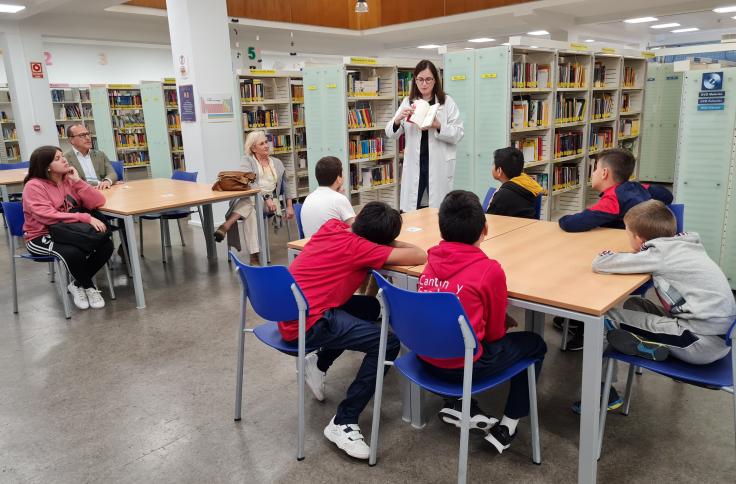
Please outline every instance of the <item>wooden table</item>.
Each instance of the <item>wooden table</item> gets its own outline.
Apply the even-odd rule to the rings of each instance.
[[[28,172],[28,168],[18,168],[20,169],[0,170],[0,193],[4,202],[9,202],[8,185],[22,184]]]
[[[140,310],[145,307],[145,302],[138,250],[134,227],[134,217],[169,210],[201,206],[203,217],[202,223],[208,258],[213,260],[217,258],[213,236],[214,230],[211,204],[251,196],[255,199],[256,213],[263,213],[262,198],[255,196],[260,190],[218,192],[212,191],[210,185],[170,179],[149,179],[132,181],[116,185],[100,192],[106,197],[106,203],[99,209],[103,214],[124,219],[137,306]],[[262,217],[259,217],[258,232],[262,265],[266,252],[263,246],[265,242],[265,230]]]
[[[587,484],[596,482],[598,429],[600,406],[601,372],[604,331],[604,314],[650,278],[648,274],[630,275],[609,275],[595,274],[591,269],[591,261],[601,250],[631,251],[624,230],[598,229],[583,233],[567,233],[561,230],[555,222],[537,222],[482,242],[481,247],[488,256],[500,262],[506,274],[510,304],[525,309],[525,328],[544,335],[544,314],[551,314],[583,321],[585,325],[583,360],[583,372],[581,388],[582,400],[579,449],[578,482]],[[409,268],[409,288],[415,287],[424,266]],[[413,426],[423,425],[420,400],[418,404],[420,415],[412,415]],[[418,409],[412,399],[412,413]]]

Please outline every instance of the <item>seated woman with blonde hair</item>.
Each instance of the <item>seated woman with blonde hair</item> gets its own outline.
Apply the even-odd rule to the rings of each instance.
[[[264,201],[264,210],[265,214],[282,215],[278,199],[284,179],[285,170],[282,162],[277,158],[270,156],[271,149],[264,131],[251,131],[247,136],[245,142],[245,158],[242,169],[256,174],[255,186],[259,187]],[[226,221],[218,227],[214,234],[215,239],[218,243],[223,240],[239,219],[243,219],[247,246],[250,254],[251,265],[258,264],[259,246],[257,230],[257,216],[263,216],[263,214],[255,214],[255,206],[251,197],[240,201],[230,209],[226,215]],[[284,192],[286,200],[286,219],[294,218],[292,199],[296,196],[293,185],[287,183],[284,188]]]

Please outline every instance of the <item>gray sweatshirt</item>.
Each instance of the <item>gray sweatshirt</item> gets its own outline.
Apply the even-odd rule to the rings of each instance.
[[[652,239],[644,244],[638,253],[618,253],[604,252],[595,258],[592,265],[594,271],[600,273],[651,273],[657,294],[666,312],[677,318],[682,326],[694,333],[704,335],[725,335],[736,317],[736,304],[727,279],[715,262],[709,258],[697,233],[684,233],[673,237]]]

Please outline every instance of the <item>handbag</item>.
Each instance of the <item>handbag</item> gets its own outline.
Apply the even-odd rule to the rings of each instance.
[[[214,191],[242,191],[249,190],[251,183],[255,181],[256,177],[256,174],[252,172],[234,171],[220,171],[217,176],[217,181],[213,184],[212,189]]]
[[[103,232],[98,232],[91,224],[82,222],[74,222],[68,223],[62,222],[50,225],[48,226],[49,233],[53,242],[75,246],[85,253],[90,254],[97,250],[102,244],[111,239],[111,233],[110,226],[105,216],[100,212],[96,210],[89,210],[78,206],[77,202],[71,196],[67,196],[67,200],[72,207],[68,213],[88,213],[93,217],[105,223],[107,229]]]

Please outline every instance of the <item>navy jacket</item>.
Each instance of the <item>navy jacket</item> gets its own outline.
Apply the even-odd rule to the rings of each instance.
[[[568,232],[581,232],[590,230],[597,227],[624,228],[623,218],[630,208],[642,202],[652,199],[658,200],[667,205],[672,204],[673,196],[666,188],[655,185],[644,185],[637,182],[628,181],[610,188],[603,193],[599,201],[588,209],[576,214],[568,215],[559,219],[559,227]]]

